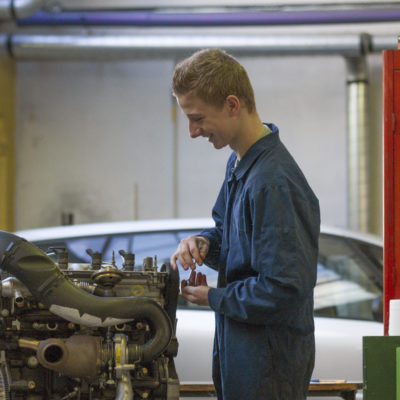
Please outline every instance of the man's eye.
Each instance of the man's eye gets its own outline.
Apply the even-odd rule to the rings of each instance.
[[[204,118],[202,117],[193,117],[190,119],[194,122],[199,122]]]

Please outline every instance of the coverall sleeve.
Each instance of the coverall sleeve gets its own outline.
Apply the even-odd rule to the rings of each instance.
[[[235,320],[253,324],[290,324],[290,318],[297,318],[298,307],[303,304],[306,298],[310,298],[316,279],[316,267],[318,254],[319,216],[318,200],[305,197],[303,192],[290,191],[288,187],[275,185],[256,190],[250,197],[251,228],[247,234],[251,236],[251,261],[249,267],[252,275],[242,280],[231,282],[224,288],[214,288],[209,291],[209,301],[211,306],[215,311]]]

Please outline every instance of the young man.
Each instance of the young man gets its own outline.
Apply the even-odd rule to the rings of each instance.
[[[212,212],[216,227],[182,240],[171,259],[172,267],[177,269],[177,260],[186,271],[204,263],[219,271],[217,288],[208,287],[203,276],[192,277],[192,285],[182,284],[182,295],[191,302],[209,306],[215,311],[216,321],[213,360],[213,379],[219,400],[305,400],[314,362],[313,289],[315,285],[320,218],[318,201],[298,166],[280,140],[277,126],[270,124],[263,124],[256,110],[253,90],[245,70],[233,57],[218,49],[201,50],[176,66],[173,77],[173,90],[181,108],[188,118],[191,138],[206,137],[217,150],[228,145],[233,151],[227,163],[225,179]]]

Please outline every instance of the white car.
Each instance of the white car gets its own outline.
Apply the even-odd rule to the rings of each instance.
[[[318,279],[314,297],[315,308],[316,361],[313,379],[344,379],[348,381],[362,381],[362,336],[383,336],[382,311],[382,290],[383,286],[382,265],[383,261],[382,240],[375,236],[351,232],[342,229],[322,227],[319,244]],[[64,247],[68,250],[71,262],[90,262],[90,257],[85,250],[89,248],[103,253],[103,260],[111,260],[113,250],[117,252],[121,249],[135,253],[136,264],[140,265],[144,257],[157,255],[159,262],[168,261],[181,239],[189,235],[198,233],[203,228],[213,226],[212,219],[177,219],[173,220],[133,221],[67,226],[20,231],[15,233],[36,244],[45,251],[50,247]],[[181,297],[177,311],[179,351],[175,363],[181,384],[198,383],[211,383],[211,364],[214,324],[214,314],[209,308],[196,306],[188,303]],[[207,275],[208,285],[216,286],[217,272],[203,265],[200,270]],[[189,272],[181,271],[180,279],[188,279]]]

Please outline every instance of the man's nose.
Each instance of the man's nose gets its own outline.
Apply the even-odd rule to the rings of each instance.
[[[191,138],[196,138],[200,136],[201,136],[202,131],[200,127],[195,123],[189,121],[189,131]]]

